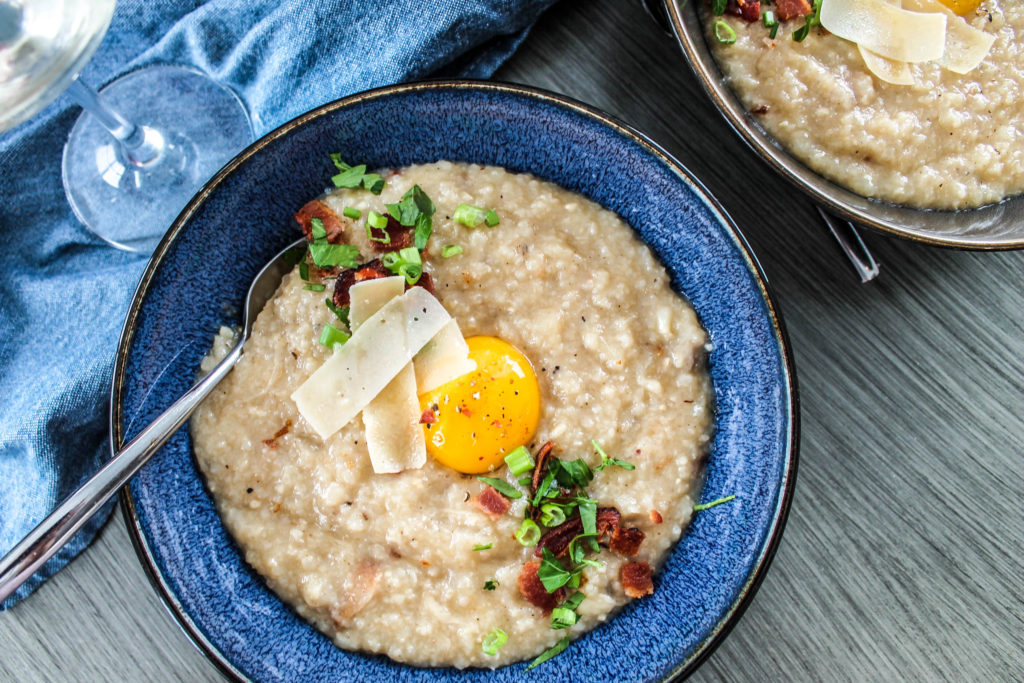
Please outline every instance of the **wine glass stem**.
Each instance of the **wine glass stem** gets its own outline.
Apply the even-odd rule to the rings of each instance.
[[[96,91],[76,78],[67,89],[68,93],[84,110],[93,115],[98,122],[115,138],[119,141],[121,150],[127,160],[134,166],[145,166],[158,160],[165,150],[165,143],[162,135],[156,130],[135,124],[107,105]]]

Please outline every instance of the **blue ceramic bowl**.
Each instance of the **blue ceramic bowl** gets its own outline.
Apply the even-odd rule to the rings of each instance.
[[[713,342],[709,365],[716,395],[716,433],[706,469],[704,501],[735,493],[737,500],[699,513],[656,578],[655,595],[636,601],[547,664],[524,675],[524,664],[489,670],[417,669],[380,657],[342,652],[279,601],[247,565],[223,528],[194,462],[188,430],[180,430],[132,481],[121,502],[141,559],[161,596],[193,641],[229,676],[251,680],[360,681],[663,680],[691,672],[735,623],[763,576],[782,531],[795,475],[797,422],[794,377],[784,334],[761,271],[745,242],[719,206],[687,171],[643,136],[585,106],[554,95],[520,87],[478,82],[432,82],[379,89],[325,105],[279,128],[252,145],[211,180],[186,208],[158,247],[133,300],[118,349],[112,401],[112,432],[115,445],[130,439],[189,387],[219,325],[239,323],[238,309],[256,270],[297,234],[290,215],[308,199],[321,194],[332,171],[328,151],[380,168],[446,159],[498,165],[544,178],[588,197],[623,216],[662,259],[677,290],[691,301]]]

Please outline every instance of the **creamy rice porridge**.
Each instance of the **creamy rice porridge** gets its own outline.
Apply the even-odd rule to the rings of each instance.
[[[332,353],[317,342],[324,324],[335,319],[320,293],[308,291],[298,273],[292,271],[260,315],[242,360],[191,420],[195,453],[225,524],[270,588],[343,648],[385,654],[398,661],[421,666],[493,667],[535,656],[568,634],[575,637],[595,627],[628,601],[620,576],[624,564],[647,561],[656,571],[690,519],[709,434],[712,403],[704,363],[706,336],[689,305],[671,290],[665,270],[620,218],[586,199],[528,175],[513,175],[499,168],[441,162],[407,168],[387,176],[387,186],[379,197],[362,190],[341,190],[322,200],[341,217],[344,207],[379,211],[418,184],[437,207],[426,257],[438,299],[458,322],[465,337],[491,334],[515,345],[531,360],[541,388],[541,417],[530,450],[552,440],[556,455],[568,461],[580,457],[594,467],[602,461],[590,443],[595,439],[611,457],[629,460],[636,468],[607,467],[585,489],[594,500],[621,511],[623,525],[639,528],[646,536],[635,558],[603,549],[583,571],[578,623],[567,630],[552,630],[550,612],[525,600],[517,584],[525,563],[538,558],[514,538],[526,511],[525,499],[512,500],[508,512],[493,519],[472,503],[487,486],[428,457],[425,466],[392,474],[374,474],[368,456],[362,420],[357,417],[324,442],[302,417],[289,397]],[[465,203],[497,210],[498,226],[468,228],[450,219],[455,206]],[[366,260],[372,252],[361,220],[345,220],[346,236]],[[495,656],[484,654],[480,643],[497,628],[509,636]],[[444,246],[461,244],[463,253],[442,258]],[[505,466],[489,475],[517,483]],[[223,352],[222,338],[206,364]]]
[[[804,25],[803,19],[782,23],[773,42],[761,21],[749,22],[734,16],[706,17],[708,41],[732,89],[755,118],[784,147],[818,173],[864,196],[919,208],[958,209],[981,206],[1024,192],[1024,13],[1024,4],[1002,0],[985,0],[965,17],[973,27],[995,36],[995,41],[982,64],[963,76],[931,61],[910,65],[913,85],[893,85],[869,73],[856,45],[814,27],[801,43],[791,38]],[[714,23],[724,19],[738,36],[733,44],[724,44],[714,37]]]

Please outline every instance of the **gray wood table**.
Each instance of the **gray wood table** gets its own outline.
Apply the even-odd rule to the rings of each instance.
[[[809,200],[774,175],[747,150],[710,106],[672,40],[661,33],[636,2],[623,0],[563,0],[546,15],[497,78],[550,89],[600,107],[650,135],[702,179],[746,234],[772,283],[795,350],[802,409],[801,459],[795,499],[781,546],[758,594],[732,633],[693,678],[697,680],[1024,680],[1024,301],[1024,253],[971,253],[937,249],[873,234],[865,237],[883,266],[880,280],[861,286],[828,235]],[[91,548],[28,599],[0,618],[0,681],[219,680],[219,674],[187,640],[150,587],[117,514]],[[754,202],[740,188],[757,187]]]

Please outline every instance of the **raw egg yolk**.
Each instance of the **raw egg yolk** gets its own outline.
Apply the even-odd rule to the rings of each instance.
[[[531,440],[536,430],[540,411],[540,399],[538,381],[529,360],[511,344],[493,336],[476,336],[466,339],[470,358],[476,362],[477,369],[418,397],[423,412],[427,451],[439,462],[460,472],[472,474],[487,472],[500,466],[506,454]],[[437,421],[431,424],[427,423],[431,418]]]

